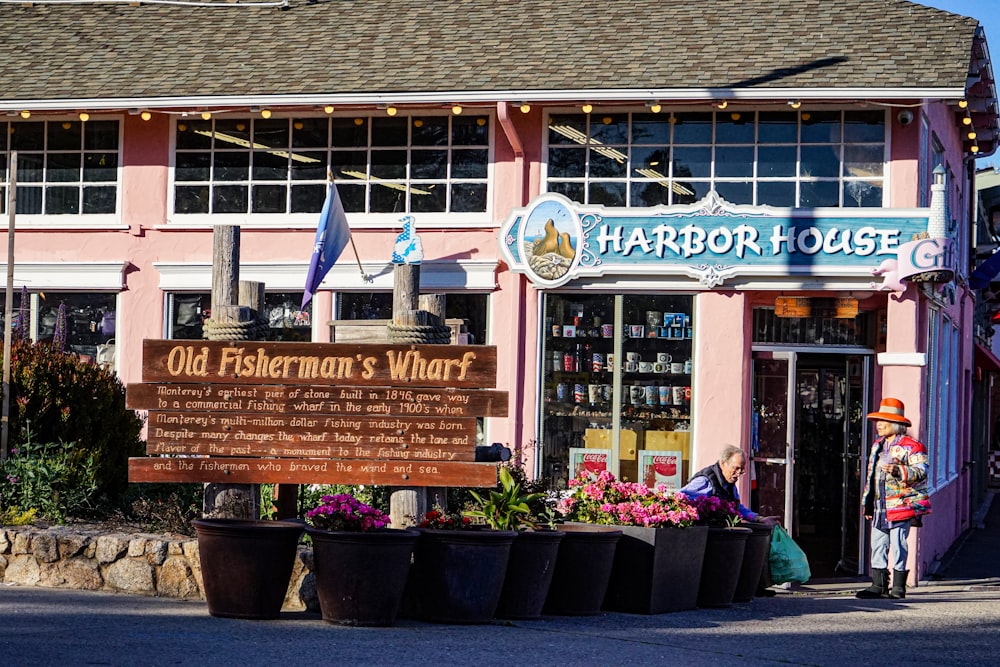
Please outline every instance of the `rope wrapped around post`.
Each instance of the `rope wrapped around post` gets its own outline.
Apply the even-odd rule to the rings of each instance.
[[[394,344],[448,344],[451,340],[451,328],[443,325],[402,325],[389,323],[387,327],[388,341]]]
[[[269,327],[268,323],[261,319],[245,322],[217,322],[210,318],[203,322],[203,337],[208,340],[263,340]]]

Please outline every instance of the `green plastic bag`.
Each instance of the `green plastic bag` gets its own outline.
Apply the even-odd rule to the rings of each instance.
[[[790,582],[806,583],[812,575],[807,556],[795,542],[782,526],[776,525],[772,533],[769,558],[772,578],[775,584]]]

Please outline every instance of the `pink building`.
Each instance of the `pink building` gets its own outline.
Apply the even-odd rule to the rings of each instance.
[[[933,514],[911,536],[912,577],[920,578],[969,525],[974,355],[973,225],[975,157],[993,153],[1000,119],[986,38],[977,21],[902,1],[750,2],[734,14],[728,1],[583,3],[569,16],[560,3],[311,3],[187,3],[123,5],[36,3],[0,7],[9,36],[0,47],[0,149],[5,211],[13,154],[17,154],[15,306],[27,290],[34,337],[46,338],[59,303],[66,303],[72,323],[70,344],[80,355],[111,357],[124,383],[139,381],[143,338],[200,338],[210,302],[213,226],[238,225],[241,231],[240,279],[263,281],[272,339],[329,341],[331,320],[389,317],[392,286],[391,250],[403,216],[412,216],[423,244],[422,289],[447,294],[448,317],[463,317],[474,342],[498,346],[500,388],[510,392],[510,418],[486,420],[480,439],[525,449],[536,472],[558,489],[579,466],[606,466],[625,478],[680,484],[729,444],[741,445],[753,459],[754,480],[742,489],[743,498],[767,514],[778,514],[810,556],[817,578],[856,575],[867,569],[867,532],[859,505],[863,463],[874,434],[865,417],[886,395],[903,399],[915,434],[930,450]],[[349,246],[305,312],[299,305],[329,168],[344,203],[361,267]]]

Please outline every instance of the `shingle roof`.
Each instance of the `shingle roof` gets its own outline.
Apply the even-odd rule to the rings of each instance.
[[[575,0],[437,0],[291,0],[287,9],[235,6],[212,8],[155,4],[0,4],[0,22],[5,28],[0,45],[0,100],[69,100],[243,95],[360,94],[404,92],[734,88],[964,89],[977,21],[901,0]]]

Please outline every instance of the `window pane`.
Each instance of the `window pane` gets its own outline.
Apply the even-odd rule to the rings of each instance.
[[[849,181],[844,184],[844,201],[843,205],[846,207],[881,207],[883,198],[883,185],[881,181]]]
[[[758,146],[758,177],[792,177],[796,176],[797,146]]]
[[[48,141],[47,146],[48,150],[69,150],[80,151],[82,144],[82,130],[80,122],[71,122],[69,121],[61,122],[52,121],[47,123],[47,127]]]
[[[670,131],[669,114],[634,114],[632,128],[632,143],[637,144],[670,144]]]
[[[253,163],[252,178],[256,180],[287,180],[289,172],[288,158],[283,155],[278,155],[273,152],[265,151],[254,151],[253,156]]]
[[[668,182],[664,180],[661,182],[634,182],[631,187],[631,198],[630,205],[634,207],[648,207],[658,205],[665,205],[669,204],[670,187]]]
[[[718,146],[716,150],[716,177],[753,177],[754,146]]]
[[[366,209],[366,196],[367,190],[366,186],[362,185],[355,186],[338,184],[338,189],[345,212],[364,212]],[[325,198],[325,192],[320,194],[320,208]],[[321,210],[318,206],[317,211]]]
[[[253,213],[284,213],[286,210],[286,196],[287,190],[284,185],[254,185],[253,190]]]
[[[743,204],[748,205],[753,204],[753,185],[749,182],[716,182],[715,189],[719,196],[731,204]]]
[[[84,124],[84,150],[117,150],[119,143],[119,123],[116,121],[90,121]]]
[[[410,177],[416,179],[443,179],[447,177],[448,157],[448,152],[445,150],[414,149],[411,153],[411,172]]]
[[[626,145],[628,140],[628,114],[596,114],[591,116],[591,132],[592,140],[606,145]]]
[[[253,122],[253,137],[254,143],[273,148],[287,149],[289,146],[289,123],[288,119],[255,119]]]
[[[556,145],[579,144],[584,142],[586,137],[586,121],[585,117],[577,115],[567,116],[555,116],[550,117],[549,126],[548,141],[550,145]]]
[[[191,120],[187,119],[177,123],[176,143],[177,149],[186,149],[190,148],[199,149],[207,149],[211,147],[212,140],[210,135],[211,127],[211,121],[197,120]]]
[[[672,191],[673,203],[678,204],[688,204],[693,203],[705,197],[708,193],[710,189],[710,183],[707,181],[674,181],[672,185]]]
[[[794,112],[759,112],[758,117],[758,143],[797,143],[798,123],[798,114]]]
[[[800,175],[807,178],[822,177],[836,177],[840,175],[839,150],[837,146],[803,146],[801,150],[801,156]]]
[[[446,210],[447,202],[447,188],[440,184],[417,184],[410,189],[410,212],[442,212]]]
[[[42,154],[18,153],[17,168],[17,179],[18,183],[37,182],[42,182],[44,177],[44,159]]]
[[[400,179],[406,176],[406,150],[373,150],[371,154],[371,174],[374,178],[383,179]]]
[[[371,207],[370,211],[374,213],[400,213],[405,211],[405,207],[404,194],[403,190],[382,185],[378,183],[373,183],[371,191]],[[348,210],[345,201],[345,211]]]
[[[54,186],[45,189],[45,213],[48,215],[75,214],[79,213],[79,200],[80,192],[79,187]]]
[[[363,147],[367,145],[368,139],[368,128],[367,119],[362,117],[354,118],[335,118],[331,119],[332,129],[332,146],[337,147],[345,148],[352,147]]]
[[[488,146],[489,140],[489,127],[488,116],[452,116],[452,144],[458,146]]]
[[[326,187],[323,185],[301,185],[293,186],[291,192],[291,213],[319,213],[322,209],[326,194]],[[345,211],[349,210],[344,201],[345,191],[351,189],[338,185],[338,192],[341,196],[341,200],[345,207]]]
[[[754,112],[733,112],[717,114],[716,133],[716,143],[754,143]]]
[[[570,182],[549,182],[547,191],[562,194],[571,200],[578,203],[584,203],[584,186],[582,183]]]
[[[44,123],[39,122],[37,123],[13,123],[10,125],[11,135],[10,145],[11,150],[25,151],[26,150],[44,150]]]
[[[884,147],[880,145],[844,145],[844,176],[883,176],[883,153]]]
[[[487,187],[486,183],[458,183],[451,186],[451,210],[454,212],[485,212],[487,209]]]
[[[664,147],[660,148],[632,148],[632,162],[633,176],[638,177],[655,177],[666,174],[669,169],[669,148]]]
[[[844,142],[885,142],[885,113],[881,111],[845,111],[844,116]]]
[[[452,178],[480,178],[485,179],[488,174],[488,151],[484,149],[457,149],[452,151]]]
[[[172,294],[172,319],[169,336],[173,339],[201,339],[203,334],[203,322],[207,318],[211,305],[211,299],[210,294]]]
[[[217,181],[247,180],[249,172],[249,160],[250,156],[249,152],[216,152],[213,157],[213,177]]]
[[[582,148],[556,148],[554,147],[549,149],[549,156],[548,173],[549,177],[581,177],[585,174],[586,149]]]
[[[589,189],[589,204],[598,204],[608,206],[622,207],[626,205],[626,183],[607,183],[599,182],[597,183],[591,183]]]
[[[227,149],[242,148],[249,149],[250,135],[250,121],[247,119],[220,119],[215,122],[214,133],[214,147],[217,149]],[[211,121],[206,121],[206,123],[211,123]]]
[[[83,187],[83,214],[113,214],[116,210],[116,187],[106,186],[94,187],[96,186]]]
[[[760,182],[757,187],[758,195],[757,205],[764,205],[776,207],[795,207],[795,182]]]
[[[211,157],[210,153],[177,152],[176,157],[175,179],[178,181],[202,181],[209,180],[210,176],[210,167]]]
[[[368,170],[367,163],[369,154],[365,151],[334,151],[331,157],[335,178],[340,179],[344,178],[365,179],[367,176]]]
[[[424,118],[416,118],[412,119],[412,144],[415,146],[446,146],[448,143],[448,121],[447,117],[441,116],[433,116]]]
[[[692,147],[680,146],[673,149],[673,175],[680,177],[701,177],[706,178],[710,176],[711,164],[711,147]]]
[[[87,182],[106,181],[114,182],[117,178],[118,157],[117,153],[88,153],[83,156],[84,163],[83,176],[83,180]]]
[[[300,309],[303,293],[299,292],[289,293],[266,293],[264,298],[263,311],[264,319],[268,322],[269,328],[266,336],[266,340],[307,342],[311,341],[312,302],[308,303],[305,310]]]
[[[212,213],[246,213],[248,208],[248,188],[244,186],[229,185],[225,186],[215,185],[212,190]]]
[[[590,156],[590,176],[597,178],[624,178],[627,174],[627,159],[624,153],[616,149],[600,148],[592,149]]]
[[[16,189],[16,214],[42,214],[42,199],[43,189],[40,187],[25,187],[20,185],[20,178],[19,184]]]
[[[209,213],[209,188],[206,184],[199,186],[175,186],[175,196],[174,211],[178,214]]]
[[[326,178],[327,170],[327,156],[326,152],[307,152],[297,151],[292,153],[291,170],[291,178],[294,180],[320,180]]]
[[[801,187],[800,206],[805,207],[835,207],[839,206],[839,196],[840,188],[838,182],[802,182]]]
[[[802,143],[839,143],[841,139],[840,130],[840,112],[833,111],[802,112],[801,117],[802,121],[801,138]]]
[[[304,118],[300,119],[294,119],[292,125],[292,148],[304,147],[309,148],[326,148],[328,145],[328,134],[329,120],[326,118]]]
[[[6,152],[7,148],[8,136],[10,134],[12,126],[7,123],[0,122],[0,151]],[[4,167],[5,169],[5,162]]]
[[[49,182],[78,182],[80,179],[80,153],[74,153],[70,154],[62,153],[49,153],[47,157],[47,174]]]
[[[712,140],[712,113],[676,113],[674,117],[674,144],[710,144]]]
[[[407,118],[371,118],[372,126],[372,131],[371,146],[405,146],[407,143]]]

